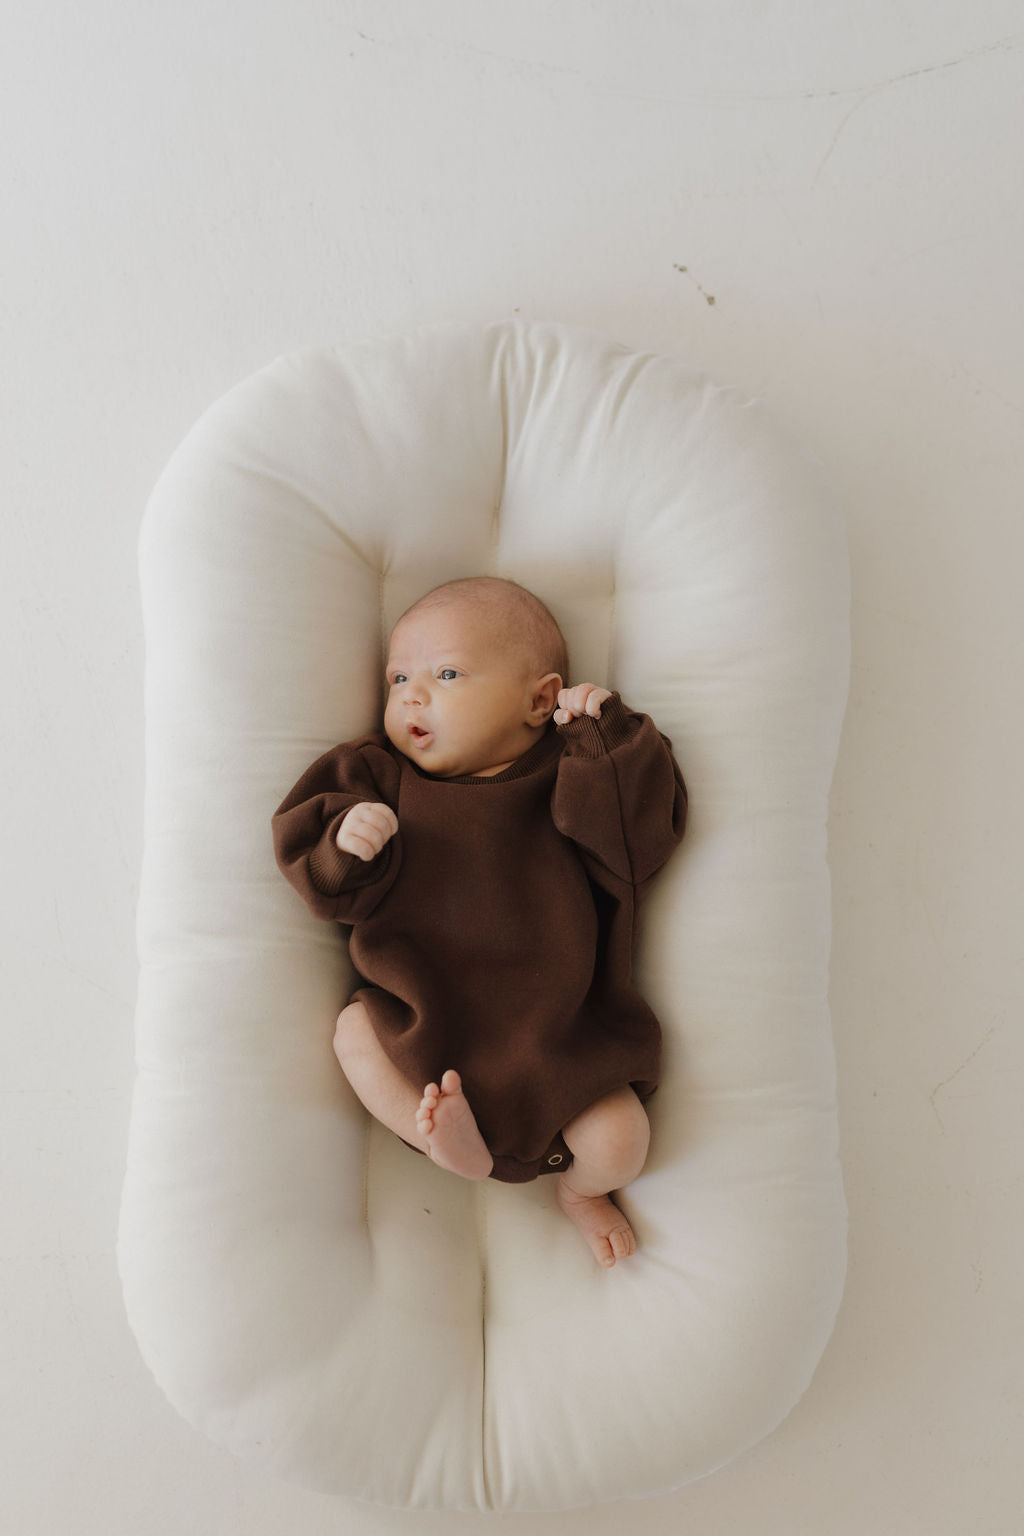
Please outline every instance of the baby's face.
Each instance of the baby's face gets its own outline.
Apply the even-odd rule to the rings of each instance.
[[[517,648],[502,636],[500,624],[491,626],[457,603],[417,610],[401,620],[392,635],[386,677],[385,733],[396,748],[427,772],[440,778],[499,773],[536,741],[536,719],[529,719],[535,682]]]

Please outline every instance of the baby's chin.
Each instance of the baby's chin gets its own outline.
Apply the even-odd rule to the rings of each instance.
[[[486,775],[499,771],[503,765],[493,769],[486,760],[460,756],[436,741],[436,736],[427,746],[417,747],[413,738],[404,733],[392,735],[388,733],[389,739],[398,751],[412,762],[423,772],[433,777],[444,779],[460,777]]]
[[[427,746],[416,746],[416,738],[403,732],[387,733],[392,744],[399,752],[424,772],[436,777],[449,777],[472,773],[473,769],[465,769],[433,738]]]

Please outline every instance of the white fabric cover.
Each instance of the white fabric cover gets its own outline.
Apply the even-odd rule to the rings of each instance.
[[[139,922],[138,1069],[118,1251],[129,1319],[155,1378],[184,1417],[224,1448],[314,1488],[398,1506],[548,1511],[664,1491],[712,1471],[776,1427],[804,1391],[831,1331],[845,1272],[845,1226],[827,998],[830,916],[825,820],[848,674],[848,576],[843,525],[806,456],[781,441],[759,405],[682,367],[561,325],[502,323],[486,328],[443,326],[391,341],[288,355],[231,390],[192,430],[162,476],[143,519],[141,569],[146,633],[147,790]],[[645,907],[637,976],[665,1028],[665,1077],[651,1105],[654,1141],[648,1168],[622,1199],[640,1239],[637,1257],[604,1272],[554,1204],[555,1182],[470,1184],[439,1171],[368,1120],[335,1065],[331,1034],[351,981],[342,929],[312,918],[274,866],[269,818],[305,766],[331,745],[377,725],[383,638],[404,607],[441,580],[478,573],[507,574],[538,592],[563,624],[576,680],[607,682],[671,737],[691,792],[688,834]]]

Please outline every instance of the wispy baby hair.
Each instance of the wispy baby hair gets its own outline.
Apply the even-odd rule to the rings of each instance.
[[[525,587],[511,580],[486,575],[452,580],[432,589],[409,608],[401,618],[423,608],[463,603],[501,632],[501,638],[522,651],[528,664],[540,673],[556,672],[568,684],[568,661],[566,644],[558,624],[544,603]]]

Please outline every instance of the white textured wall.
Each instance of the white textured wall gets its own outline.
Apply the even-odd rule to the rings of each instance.
[[[481,1531],[493,1518],[405,1516],[318,1498],[236,1465],[174,1417],[141,1365],[122,1313],[113,1251],[132,1077],[133,921],[141,814],[141,635],[134,570],[137,524],[147,492],[179,438],[214,396],[283,350],[389,333],[435,319],[561,318],[681,356],[766,398],[825,457],[849,503],[854,577],[854,675],[834,801],[835,960],[833,993],[852,1234],[851,1280],[837,1332],[808,1397],[773,1438],[712,1479],[630,1509],[500,1521],[510,1532],[610,1533],[624,1517],[637,1535],[1016,1536],[1022,1501],[1020,1010],[1022,998],[1021,440],[1024,411],[1024,4],[1000,0],[590,0],[182,0],[172,5],[35,0],[0,19],[4,238],[0,245],[3,758],[2,1161],[3,1440],[0,1529],[15,1536],[174,1536]]]

